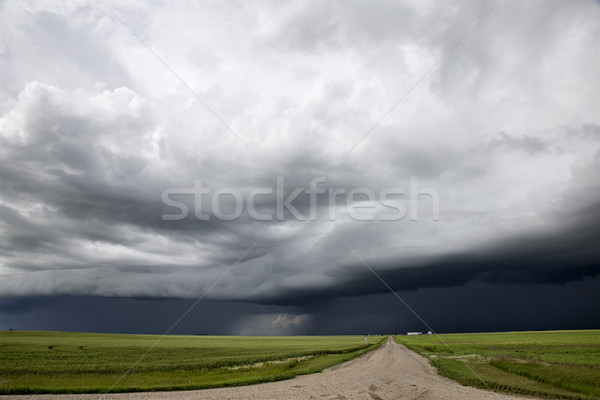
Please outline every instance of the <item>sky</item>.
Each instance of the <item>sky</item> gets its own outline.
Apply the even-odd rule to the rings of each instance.
[[[63,330],[109,332],[221,334],[354,334],[417,331],[450,332],[600,328],[600,2],[591,0],[337,1],[278,2],[274,1],[4,1],[0,1],[0,329]]]

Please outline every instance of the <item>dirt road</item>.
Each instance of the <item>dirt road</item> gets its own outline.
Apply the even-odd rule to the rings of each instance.
[[[462,386],[455,382],[439,376],[427,360],[392,341],[391,336],[383,346],[352,361],[335,366],[321,373],[297,377],[289,380],[241,387],[213,389],[190,391],[131,393],[100,395],[50,395],[16,396],[10,397],[32,400],[162,400],[268,400],[294,400],[301,399],[337,400],[352,399],[379,400],[417,399],[422,400],[461,400],[470,399],[481,400],[494,399],[498,400],[525,399],[521,397],[504,395]]]

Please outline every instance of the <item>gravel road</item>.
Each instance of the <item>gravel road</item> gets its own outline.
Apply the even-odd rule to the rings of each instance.
[[[46,400],[174,400],[270,400],[297,400],[308,399],[331,400],[358,399],[373,400],[398,400],[403,399],[418,400],[461,400],[470,399],[481,400],[494,399],[498,400],[525,399],[525,397],[503,395],[460,385],[446,378],[439,376],[426,359],[396,343],[390,337],[383,346],[354,360],[335,366],[320,373],[301,376],[288,380],[240,387],[185,391],[82,395],[48,395],[10,396],[11,399]]]

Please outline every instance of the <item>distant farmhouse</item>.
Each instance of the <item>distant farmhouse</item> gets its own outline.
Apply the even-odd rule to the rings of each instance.
[[[421,335],[424,333],[420,332],[407,332],[408,337],[409,336]]]

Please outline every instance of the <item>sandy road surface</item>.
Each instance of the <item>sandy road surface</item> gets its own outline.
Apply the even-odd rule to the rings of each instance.
[[[481,400],[494,399],[499,400],[524,399],[523,397],[503,395],[460,385],[453,381],[439,376],[427,360],[392,341],[391,336],[383,346],[354,360],[333,367],[320,373],[296,377],[290,380],[239,387],[189,391],[130,393],[99,395],[47,395],[13,396],[9,398],[35,400],[101,400],[222,400],[226,399],[253,400],[292,400],[301,399],[337,400],[352,399],[379,400],[395,400],[399,399],[424,400],[442,399],[449,400],[463,400],[470,399]]]

